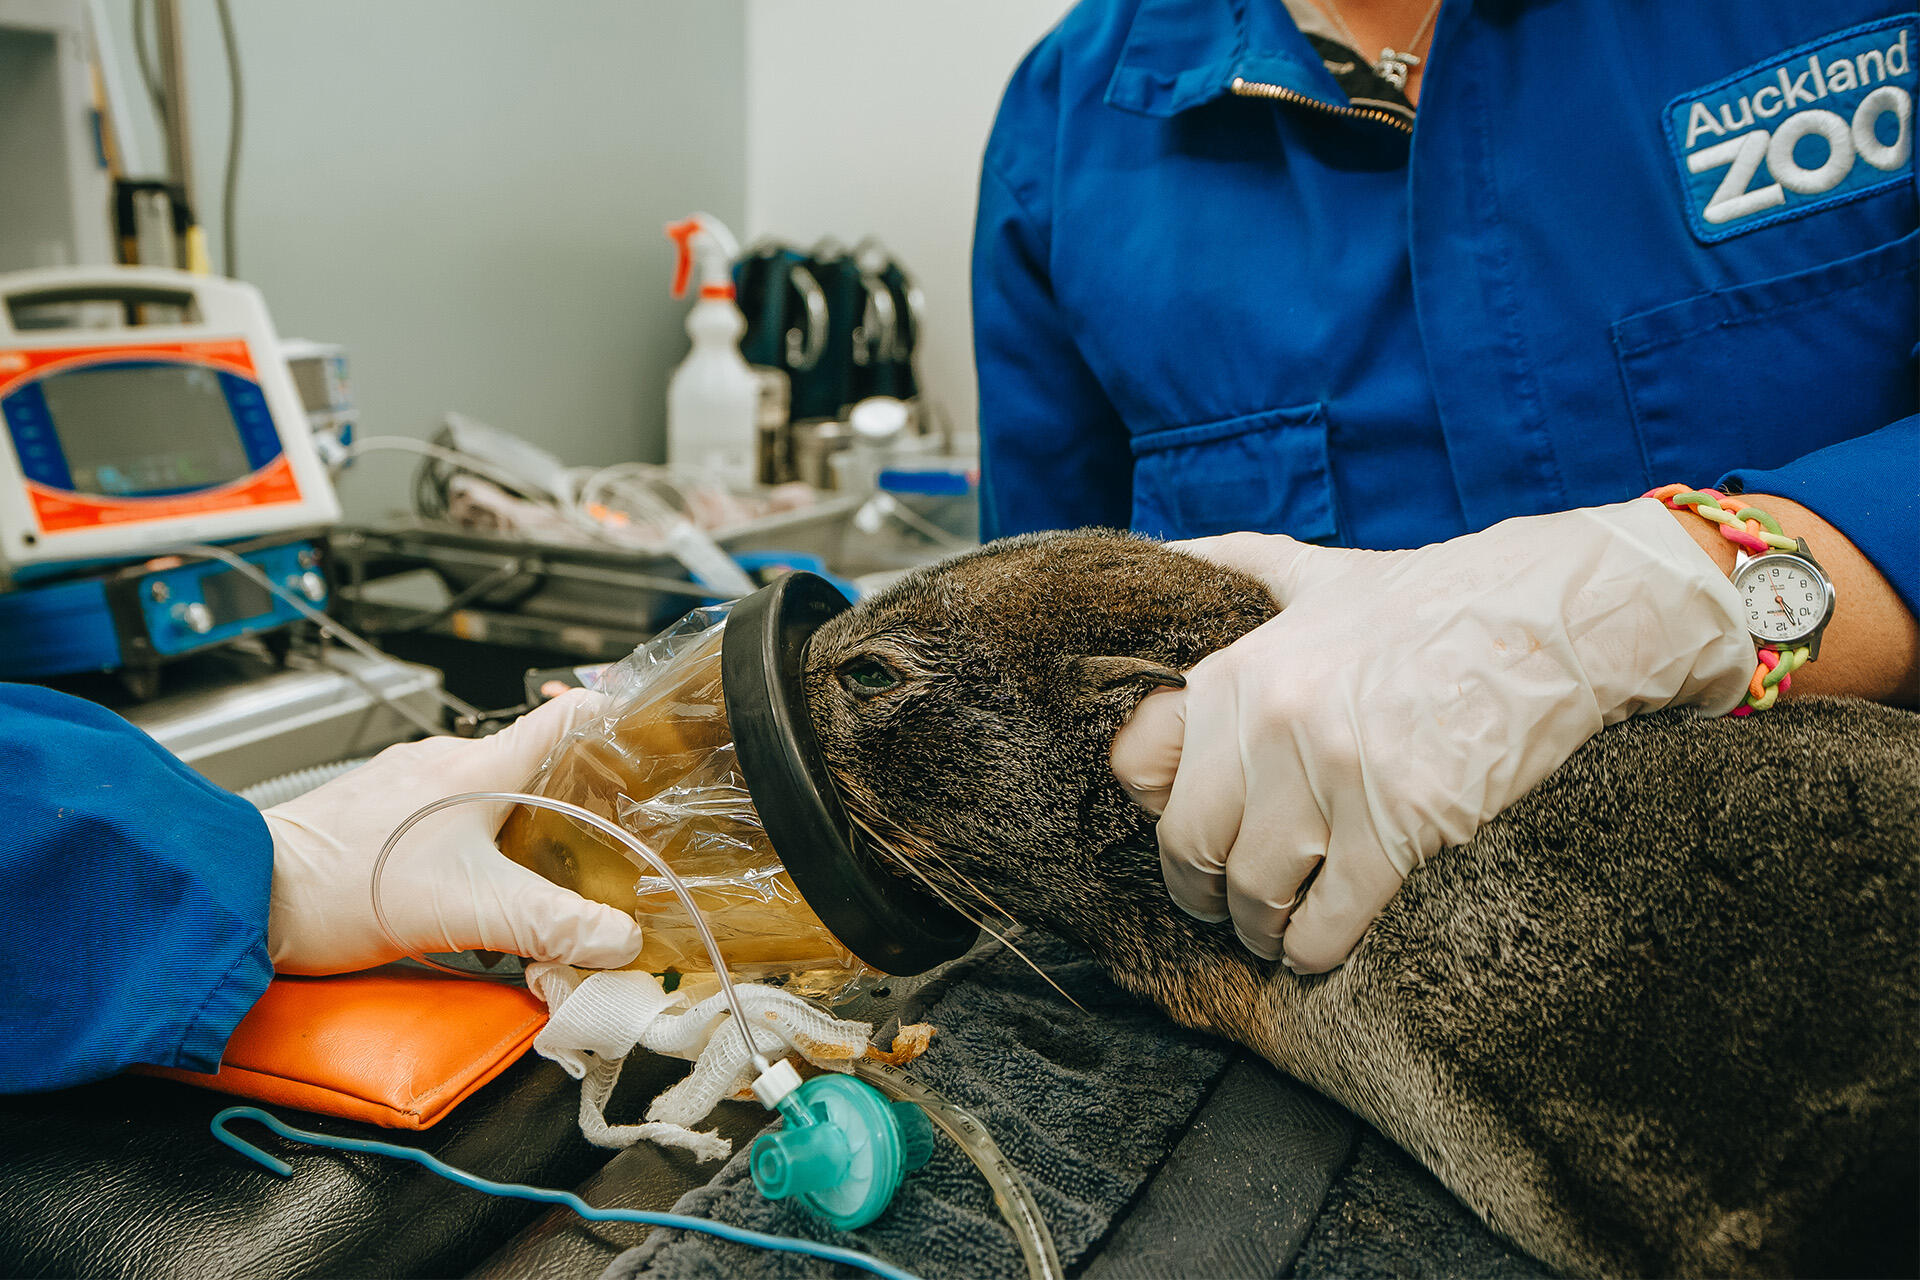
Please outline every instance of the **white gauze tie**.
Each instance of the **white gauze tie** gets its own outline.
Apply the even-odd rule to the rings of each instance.
[[[545,961],[527,966],[526,983],[549,1006],[550,1020],[533,1042],[536,1051],[582,1081],[580,1127],[588,1141],[600,1147],[623,1148],[644,1140],[688,1150],[703,1161],[726,1158],[732,1145],[713,1131],[694,1131],[720,1100],[735,1096],[751,1084],[754,1069],[742,1037],[732,1029],[720,1030],[732,1019],[724,994],[718,991],[694,1004],[685,993],[668,994],[654,974],[635,971],[585,971]],[[772,1057],[790,1044],[816,1066],[845,1072],[867,1049],[872,1032],[871,1023],[838,1020],[796,995],[758,983],[736,983],[735,989],[759,1051]],[[692,1073],[651,1101],[643,1124],[618,1125],[607,1122],[604,1110],[625,1059],[636,1047],[696,1061]]]

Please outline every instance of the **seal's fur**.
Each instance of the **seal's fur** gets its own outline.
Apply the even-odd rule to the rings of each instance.
[[[1251,957],[1225,925],[1200,924],[1175,909],[1161,884],[1152,820],[1125,799],[1106,766],[1113,733],[1153,684],[1258,625],[1274,608],[1258,583],[1138,538],[1085,532],[1010,540],[915,574],[822,628],[808,649],[808,706],[851,810],[917,872],[963,902],[994,907],[1086,946],[1120,982],[1183,1021],[1241,1041],[1368,1119],[1418,1157],[1491,1226],[1554,1266],[1588,1275],[1912,1273],[1920,1045],[1920,717],[1862,703],[1791,701],[1762,716],[1720,721],[1664,712],[1609,729],[1479,835],[1417,870],[1340,971],[1306,979]],[[899,683],[856,697],[839,673],[867,658],[885,663]]]

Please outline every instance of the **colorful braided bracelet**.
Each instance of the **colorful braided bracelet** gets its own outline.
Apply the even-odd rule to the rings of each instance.
[[[1687,510],[1715,524],[1723,538],[1752,555],[1799,550],[1799,543],[1785,536],[1779,524],[1767,512],[1749,505],[1729,506],[1727,496],[1710,488],[1698,490],[1674,483],[1651,491],[1642,496],[1658,499],[1673,510]],[[1791,674],[1811,659],[1810,645],[1787,650],[1761,644],[1757,651],[1758,665],[1750,683],[1746,702],[1729,713],[1734,716],[1743,716],[1773,707],[1779,696],[1792,686]]]

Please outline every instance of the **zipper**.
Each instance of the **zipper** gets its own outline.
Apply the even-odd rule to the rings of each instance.
[[[1303,106],[1336,116],[1355,118],[1386,124],[1410,135],[1414,128],[1400,108],[1391,103],[1381,103],[1376,107],[1335,106],[1306,96],[1282,86],[1248,81],[1236,76],[1229,85],[1230,92],[1236,96],[1268,99]]]

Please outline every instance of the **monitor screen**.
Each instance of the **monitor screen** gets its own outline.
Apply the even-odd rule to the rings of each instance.
[[[207,605],[216,626],[257,617],[271,611],[273,599],[269,590],[238,570],[226,570],[203,575],[200,583],[203,601]]]
[[[241,478],[251,469],[231,406],[216,372],[202,367],[156,363],[117,365],[81,369],[48,377],[42,384],[48,415],[66,458],[75,491],[103,496],[142,496],[202,489]]]

